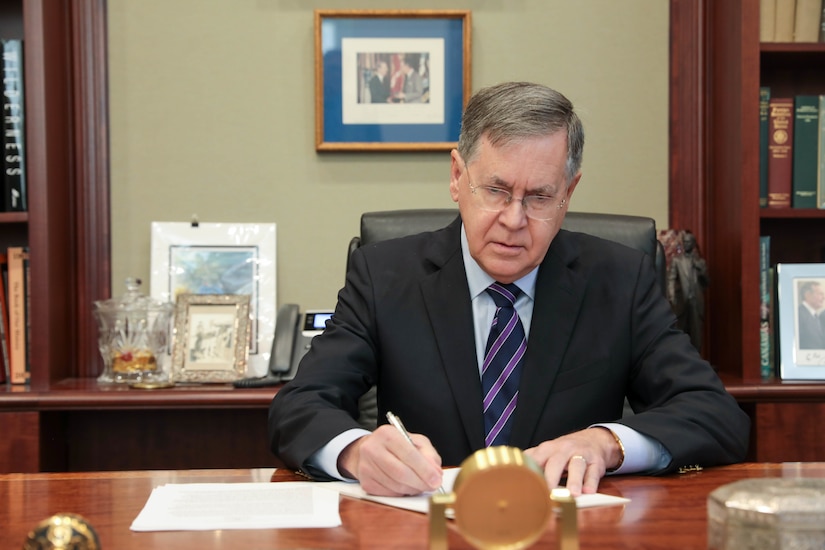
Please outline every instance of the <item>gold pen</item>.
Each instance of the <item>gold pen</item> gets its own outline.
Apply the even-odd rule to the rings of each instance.
[[[387,411],[386,415],[387,419],[392,426],[396,428],[413,447],[415,447],[415,445],[406,429],[400,419],[400,418],[390,411]],[[447,493],[446,492],[441,485],[436,492],[443,494]]]

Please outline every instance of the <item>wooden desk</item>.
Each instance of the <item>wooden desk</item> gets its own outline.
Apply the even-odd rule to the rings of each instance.
[[[87,518],[99,533],[103,549],[160,548],[322,548],[335,549],[399,547],[408,548],[427,548],[427,522],[425,515],[341,496],[340,510],[343,526],[335,528],[227,531],[134,533],[128,529],[155,486],[166,483],[269,481],[273,469],[234,470],[163,471],[0,475],[0,548],[20,548],[28,531],[41,520],[57,512],[77,513]],[[579,510],[581,549],[639,549],[707,548],[706,499],[710,492],[721,485],[740,479],[759,477],[825,477],[825,463],[806,463],[766,464],[751,463],[658,478],[630,476],[607,478],[602,482],[601,492],[629,497],[633,500],[625,506]],[[552,522],[536,547],[555,548],[555,526]],[[451,549],[470,548],[450,524],[449,544]],[[290,479],[279,470],[274,478]]]

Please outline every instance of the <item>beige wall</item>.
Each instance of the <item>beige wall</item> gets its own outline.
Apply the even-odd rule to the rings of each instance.
[[[296,302],[307,308],[332,307],[343,280],[347,242],[357,232],[360,212],[371,210],[453,206],[448,193],[449,153],[315,153],[314,144],[313,10],[361,8],[451,8],[472,10],[472,90],[501,81],[520,79],[542,82],[562,91],[574,102],[584,122],[587,136],[582,177],[570,210],[648,215],[667,227],[668,7],[667,0],[446,0],[441,2],[356,0],[108,0],[109,33],[113,276],[114,294],[120,294],[124,277],[132,275],[150,280],[150,221],[188,221],[195,213],[202,222],[275,222],[277,226],[277,303]]]

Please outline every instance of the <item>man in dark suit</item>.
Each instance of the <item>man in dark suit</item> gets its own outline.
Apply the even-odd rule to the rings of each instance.
[[[390,96],[390,85],[388,73],[389,71],[387,61],[379,61],[374,73],[369,81],[370,99],[372,103],[387,103]]]
[[[486,397],[481,387],[488,368],[486,344],[491,322],[505,309],[486,288],[492,284],[512,290],[518,319],[511,317],[506,327],[522,325],[527,349],[513,355],[518,386],[501,418],[509,431],[503,442],[522,449],[542,468],[549,486],[557,486],[563,477],[572,493],[595,492],[605,473],[667,473],[684,466],[724,464],[742,460],[748,447],[749,420],[684,334],[675,327],[675,317],[657,282],[651,258],[638,251],[588,235],[559,230],[580,176],[584,131],[571,103],[555,90],[529,83],[507,83],[480,90],[466,105],[458,147],[451,154],[450,191],[461,216],[443,230],[369,245],[356,250],[334,313],[324,333],[315,338],[296,375],[274,398],[269,414],[270,447],[285,465],[320,478],[358,479],[367,492],[389,495],[413,494],[439,487],[442,465],[455,466],[486,444]],[[414,441],[412,445],[386,423],[369,433],[357,425],[358,398],[377,383],[379,420],[390,410],[402,418]],[[621,417],[625,395],[636,414]]]
[[[799,289],[800,303],[798,309],[799,332],[798,339],[800,349],[825,349],[825,332],[820,312],[825,302],[825,294],[819,282],[813,281],[805,281],[800,284]]]

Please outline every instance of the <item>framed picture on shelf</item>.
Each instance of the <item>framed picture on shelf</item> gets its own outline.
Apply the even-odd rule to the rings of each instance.
[[[230,382],[245,376],[249,349],[250,327],[250,295],[228,295],[190,294],[184,293],[177,296],[175,310],[175,327],[173,333],[173,344],[172,377],[175,381],[188,382]]]
[[[456,146],[462,113],[471,91],[470,72],[470,12],[465,10],[315,10],[315,59],[316,151],[427,151],[450,150]]]
[[[276,314],[276,224],[236,223],[151,222],[151,280],[150,291],[153,298],[174,303],[179,294],[230,294],[249,295],[251,315],[248,364],[249,376],[262,376],[267,372],[274,333]]]
[[[785,380],[825,380],[825,264],[790,264],[780,263],[776,265],[780,361],[780,377]]]

